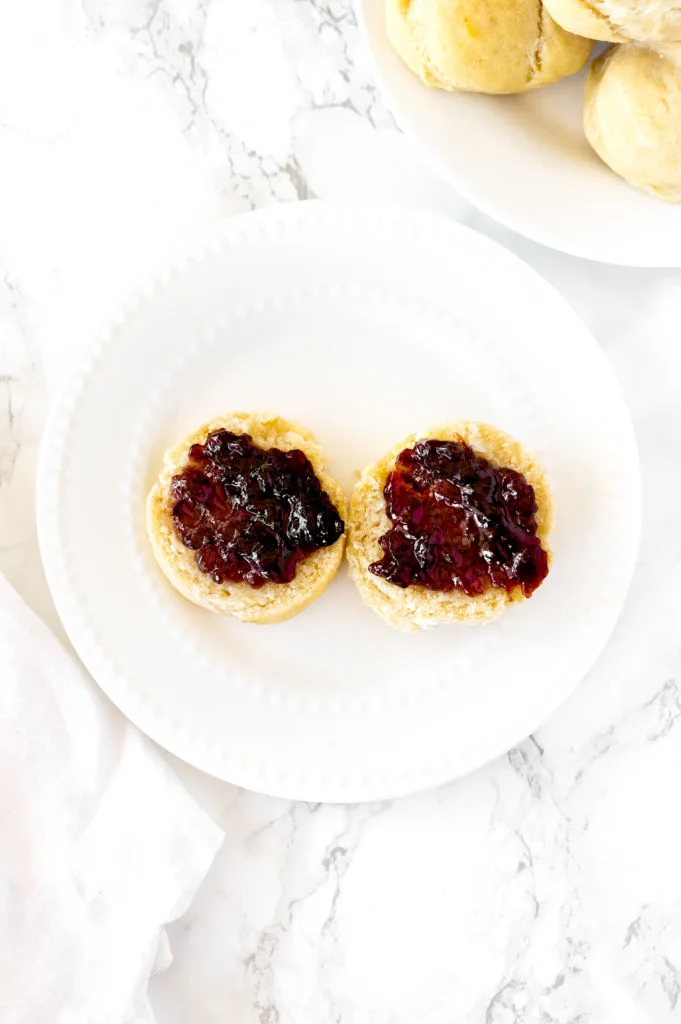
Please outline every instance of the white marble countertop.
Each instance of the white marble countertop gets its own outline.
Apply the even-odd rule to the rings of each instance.
[[[170,929],[176,963],[152,984],[159,1024],[532,1024],[663,1024],[681,1019],[681,828],[675,789],[681,774],[680,609],[681,601],[681,345],[681,272],[626,270],[588,264],[538,247],[494,225],[434,179],[395,128],[374,87],[349,0],[26,0],[0,9],[0,568],[41,615],[58,628],[38,559],[33,496],[36,450],[51,394],[80,339],[134,279],[184,235],[227,214],[276,201],[323,197],[374,198],[437,210],[487,231],[530,262],[565,294],[604,346],[628,397],[638,433],[645,485],[644,534],[632,593],[608,649],[574,697],[525,744],[475,775],[428,794],[385,804],[346,808],[293,804],[242,792],[178,765],[181,774],[227,830],[224,848],[189,914]]]

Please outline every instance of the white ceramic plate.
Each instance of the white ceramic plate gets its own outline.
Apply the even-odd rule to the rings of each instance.
[[[587,144],[581,123],[585,72],[543,89],[516,96],[497,97],[429,90],[398,59],[387,39],[384,22],[385,0],[357,0],[379,80],[399,126],[415,141],[449,183],[484,212],[518,232],[553,248],[589,259],[631,266],[681,266],[681,206],[659,201],[627,184],[604,165]]]
[[[639,531],[639,475],[635,441],[627,409],[602,352],[576,316],[547,284],[509,252],[466,228],[397,213],[305,202],[232,219],[188,258],[144,290],[94,346],[54,408],[45,436],[39,480],[39,530],[46,571],[62,620],[79,654],[104,691],[137,725],[169,750],[214,775],[259,791],[303,799],[347,801],[386,797],[436,784],[467,772],[521,740],[570,693],[594,662],[614,626],[630,581]],[[279,626],[253,627],[194,607],[169,587],[152,558],[144,528],[144,502],[166,449],[197,425],[222,411],[267,407],[311,426],[328,453],[332,470],[349,491],[357,470],[380,455],[397,439],[445,418],[476,418],[493,422],[526,442],[545,464],[553,483],[558,520],[553,571],[532,600],[487,626],[442,628],[414,636],[395,633],[361,603],[344,569],[323,596],[299,617]]]

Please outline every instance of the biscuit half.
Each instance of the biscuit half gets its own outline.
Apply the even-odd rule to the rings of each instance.
[[[551,555],[547,542],[553,523],[553,504],[549,484],[544,472],[528,449],[509,435],[490,425],[466,421],[453,421],[440,424],[423,433],[412,435],[394,446],[382,459],[364,469],[351,497],[347,553],[350,573],[364,601],[388,624],[401,631],[411,632],[446,623],[479,623],[495,618],[511,603],[527,600],[519,586],[510,592],[490,585],[480,596],[470,596],[459,590],[445,592],[433,591],[421,585],[413,585],[403,589],[371,573],[368,567],[384,556],[378,539],[392,527],[386,512],[384,493],[385,482],[399,454],[422,439],[465,442],[477,453],[497,466],[509,468],[521,473],[534,489],[537,506],[537,534],[545,551]]]
[[[256,446],[266,449],[275,447],[285,451],[299,449],[307,456],[323,489],[332,501],[342,519],[347,522],[347,500],[338,482],[326,472],[326,455],[311,432],[301,425],[265,412],[227,413],[206,423],[165,454],[161,475],[148,496],[146,513],[147,531],[155,557],[164,574],[177,591],[195,604],[217,613],[234,615],[244,622],[264,624],[281,622],[296,615],[320,596],[332,580],[342,560],[345,540],[343,535],[331,546],[318,549],[298,563],[294,579],[288,584],[268,583],[257,589],[243,582],[217,584],[197,567],[193,551],[183,545],[175,530],[172,515],[174,502],[170,494],[171,479],[186,467],[188,449],[195,444],[203,444],[211,432],[221,430],[250,435]]]

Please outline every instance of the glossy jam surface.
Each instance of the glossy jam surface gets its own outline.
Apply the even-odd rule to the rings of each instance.
[[[344,523],[327,494],[323,491],[310,462],[301,450],[260,449],[247,434],[238,435],[223,430],[211,433],[203,444],[190,447],[186,469],[172,479],[173,518],[176,531],[183,544],[196,552],[196,565],[216,583],[243,582],[255,588],[271,583],[287,584],[295,578],[297,563],[320,548],[332,545],[344,533]]]
[[[460,590],[471,596],[479,595],[490,586],[511,590],[519,586],[528,598],[545,578],[548,571],[548,558],[536,534],[536,502],[533,488],[521,474],[511,469],[498,468],[475,452],[462,441],[423,440],[400,454],[385,486],[386,511],[393,527],[378,541],[385,554],[381,560],[370,566],[370,572],[402,588],[417,584],[439,591]]]

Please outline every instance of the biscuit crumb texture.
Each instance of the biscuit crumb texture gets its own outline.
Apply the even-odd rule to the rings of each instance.
[[[332,580],[342,560],[345,541],[345,534],[329,547],[318,549],[298,563],[294,579],[288,584],[267,583],[260,588],[253,588],[243,582],[216,584],[195,565],[194,552],[183,545],[175,531],[172,517],[173,503],[170,493],[171,479],[186,467],[188,449],[195,444],[203,444],[211,432],[221,430],[250,435],[255,445],[263,449],[300,450],[307,456],[323,489],[336,507],[347,528],[348,511],[346,497],[338,482],[326,472],[326,456],[313,434],[303,426],[266,412],[228,413],[205,424],[165,454],[162,471],[147,500],[147,530],[154,554],[162,571],[174,588],[193,603],[216,613],[232,615],[244,622],[263,624],[282,622],[295,616],[320,596]]]
[[[549,484],[544,472],[527,448],[507,434],[490,425],[466,421],[450,421],[436,426],[423,433],[412,435],[394,446],[382,459],[364,469],[351,497],[347,555],[351,576],[363,599],[387,624],[401,631],[412,632],[447,623],[481,623],[497,617],[509,604],[527,600],[519,586],[510,592],[490,586],[479,596],[471,597],[462,591],[438,592],[416,584],[403,589],[372,574],[368,566],[384,556],[378,539],[392,527],[385,508],[384,486],[399,454],[422,439],[465,442],[478,454],[500,467],[511,468],[522,474],[534,489],[537,506],[537,534],[550,559],[548,539],[553,524],[553,505]]]

